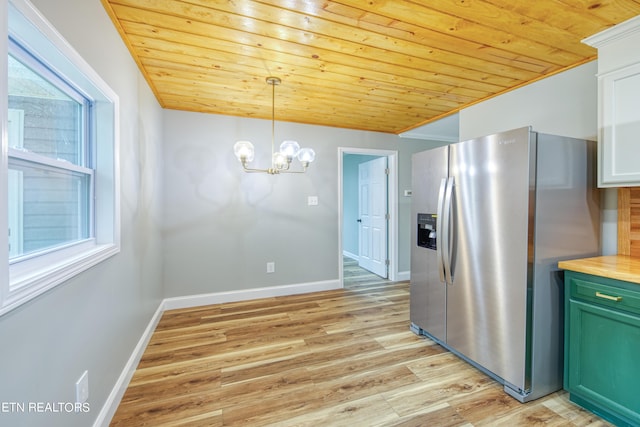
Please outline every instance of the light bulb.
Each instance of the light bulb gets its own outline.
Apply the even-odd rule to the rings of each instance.
[[[254,160],[254,148],[253,144],[249,141],[245,141],[241,140],[242,141],[237,141],[234,145],[234,153],[238,159],[242,163],[248,163]]]
[[[315,153],[313,149],[309,148],[304,148],[300,149],[297,155],[298,160],[305,165],[314,161],[315,157]]]
[[[297,155],[300,149],[300,145],[296,141],[290,140],[284,140],[280,146],[280,152],[284,154],[290,159],[291,159]]]
[[[288,166],[289,162],[287,157],[284,153],[280,152],[277,152],[273,154],[273,160],[274,166],[278,169],[284,169],[288,168]]]

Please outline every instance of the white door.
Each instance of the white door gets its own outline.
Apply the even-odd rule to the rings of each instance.
[[[387,182],[387,157],[381,157],[359,165],[359,265],[364,268],[384,278],[388,278],[387,253],[387,215],[388,211]]]

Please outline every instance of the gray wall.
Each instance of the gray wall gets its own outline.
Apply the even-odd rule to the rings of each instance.
[[[73,0],[32,0],[35,5],[68,41],[119,95],[121,111],[120,144],[122,251],[117,255],[24,305],[0,317],[0,402],[75,402],[75,383],[84,370],[89,370],[90,395],[89,400],[91,411],[86,414],[40,414],[0,413],[0,426],[89,426],[96,417],[162,298],[160,213],[162,196],[162,112],[99,1]]]
[[[594,140],[597,135],[597,63],[594,61],[542,80],[461,110],[459,114],[460,141],[530,125],[538,132]]]
[[[556,75],[462,110],[459,116],[460,138],[464,140],[529,125],[539,132],[593,140],[597,140],[597,62],[594,61]],[[602,252],[606,255],[617,253],[617,193],[615,189],[601,190],[602,202]]]
[[[338,147],[399,150],[399,188],[406,188],[410,179],[410,152],[424,150],[428,143],[410,140],[405,141],[394,135],[281,122],[276,123],[276,140],[293,139],[316,150],[317,158],[306,174],[269,176],[265,174],[245,174],[233,154],[232,147],[236,140],[249,139],[256,147],[255,167],[267,166],[270,148],[269,121],[174,111],[164,111],[165,158],[164,179],[165,184],[164,275],[166,296],[170,297],[293,284],[300,284],[339,279]],[[399,271],[409,270],[408,225],[411,205],[404,203],[399,210]],[[270,261],[276,262],[276,273],[267,274],[265,264]],[[319,206],[307,206],[307,196],[318,196]]]

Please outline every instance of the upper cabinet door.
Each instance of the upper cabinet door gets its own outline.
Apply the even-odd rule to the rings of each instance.
[[[599,174],[598,181],[600,187],[640,186],[640,61],[639,63],[599,76],[600,95],[599,146]]]
[[[640,15],[583,40],[583,42],[598,49],[598,70],[599,102],[598,111],[598,186],[606,187],[640,186],[640,122],[640,48]]]

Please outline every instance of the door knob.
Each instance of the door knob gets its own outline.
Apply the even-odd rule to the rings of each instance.
[[[363,221],[360,219],[359,219],[356,221],[360,223]]]

